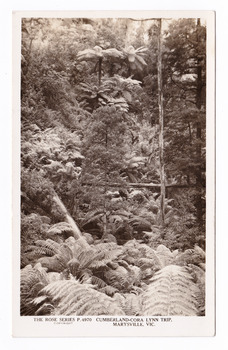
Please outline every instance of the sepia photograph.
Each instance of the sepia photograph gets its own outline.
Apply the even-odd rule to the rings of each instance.
[[[207,33],[213,22],[212,13],[200,12],[194,16],[168,13],[162,16],[149,12],[141,16],[136,13],[122,16],[108,15],[58,16],[21,15],[19,19],[20,35],[19,51],[20,55],[19,92],[20,114],[15,117],[19,126],[20,198],[17,239],[19,252],[19,299],[17,317],[47,326],[81,323],[91,328],[94,321],[104,327],[105,323],[122,332],[143,329],[143,335],[151,335],[152,327],[165,322],[171,325],[193,317],[201,322],[209,315],[211,325],[213,321],[213,259],[207,252],[213,252],[214,229],[213,224],[213,193],[208,195],[208,171],[211,167],[208,160],[213,154],[213,130],[207,130],[214,122],[213,104],[209,115],[208,104],[214,88],[208,80],[208,46],[213,39]],[[213,161],[209,182],[213,184]],[[207,300],[211,301],[211,311],[207,310]],[[207,298],[207,281],[211,287]]]

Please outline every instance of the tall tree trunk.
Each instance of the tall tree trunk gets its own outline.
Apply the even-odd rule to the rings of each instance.
[[[157,64],[158,86],[158,95],[159,117],[159,152],[160,174],[160,181],[161,185],[160,198],[160,223],[163,229],[164,229],[164,225],[165,223],[164,212],[165,206],[165,184],[164,161],[164,118],[163,101],[163,97],[162,74],[162,19],[159,19],[158,22],[159,29],[158,36],[158,59]],[[162,235],[164,239],[164,230],[163,230],[163,231]]]
[[[101,81],[102,67],[102,58],[103,57],[99,58],[98,67],[98,73],[99,87],[101,85]]]
[[[103,227],[103,240],[107,235],[107,202],[106,204],[107,198],[107,160],[105,156],[105,177],[104,194],[104,210]],[[108,130],[106,126],[105,140],[105,144],[106,154],[107,156],[108,144]]]
[[[197,146],[196,150],[197,160],[199,163],[197,167],[196,176],[196,181],[197,189],[198,193],[196,201],[197,219],[200,226],[202,229],[203,224],[202,215],[202,198],[201,200],[202,194],[202,185],[201,164],[201,123],[197,122],[196,130]],[[199,17],[197,20],[197,32],[198,50],[197,55],[198,53],[197,62],[197,84],[196,101],[196,105],[199,111],[201,110],[202,106],[202,68],[200,54],[200,29],[201,25]]]
[[[88,249],[89,245],[84,237],[83,237],[81,232],[77,225],[73,219],[68,212],[64,204],[56,193],[55,193],[53,197],[53,200],[56,204],[60,210],[63,214],[66,222],[71,226],[73,231],[74,237],[77,241],[77,239],[81,239],[81,242],[86,249],[87,247]]]

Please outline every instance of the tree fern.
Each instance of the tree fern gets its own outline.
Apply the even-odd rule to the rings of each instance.
[[[53,245],[55,249],[56,254],[50,257],[46,256],[39,259],[38,261],[50,272],[60,272],[66,269],[68,269],[71,274],[76,277],[85,270],[88,269],[91,271],[96,271],[100,269],[113,261],[122,253],[122,249],[117,244],[113,242],[105,243],[101,243],[94,246],[88,246],[88,248],[83,247],[81,243],[81,239],[75,240],[72,236],[63,243],[59,244],[55,242]],[[50,243],[50,247],[52,247],[52,243],[51,239],[46,241],[41,241],[38,243],[48,249]],[[50,252],[54,253],[54,250]]]
[[[88,49],[78,52],[77,59],[80,61],[84,61],[93,60],[97,61],[98,67],[98,74],[99,86],[101,83],[102,61],[104,59],[119,58],[119,59],[123,58],[123,53],[115,48],[103,49],[99,46],[96,46],[92,49]]]
[[[48,240],[38,240],[35,242],[35,246],[31,246],[32,249],[33,247],[33,251],[37,256],[41,256],[43,255],[48,256],[52,256],[58,253],[60,248],[60,245],[56,242],[50,239],[46,239]]]
[[[123,50],[124,54],[128,61],[130,67],[132,71],[136,70],[141,71],[147,64],[143,58],[145,55],[145,53],[148,49],[144,47],[140,47],[136,49],[131,45],[132,46],[127,47]]]
[[[142,315],[152,315],[165,316],[169,315],[190,316],[195,316],[198,314],[199,306],[197,299],[197,294],[200,292],[198,287],[193,281],[191,276],[184,267],[174,265],[170,265],[157,272],[152,279],[146,290],[142,295]]]

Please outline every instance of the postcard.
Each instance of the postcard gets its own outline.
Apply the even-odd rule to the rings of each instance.
[[[19,11],[13,13],[13,260],[13,337],[79,337],[210,336],[215,335],[215,91],[215,13],[211,11]]]

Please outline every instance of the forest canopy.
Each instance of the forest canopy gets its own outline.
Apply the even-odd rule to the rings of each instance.
[[[21,51],[21,315],[66,314],[168,315],[204,315],[205,228],[206,118],[206,27],[203,19],[192,18],[176,19],[84,18],[23,18],[21,25],[22,34]],[[170,275],[174,284],[182,281],[180,290],[174,292],[174,301],[170,307],[166,289],[159,289],[159,283],[170,281]],[[164,301],[157,305],[153,300],[154,295]],[[96,298],[100,299],[100,305],[95,304]]]

